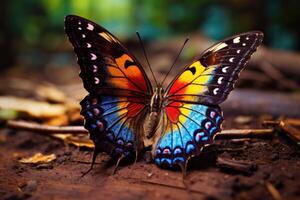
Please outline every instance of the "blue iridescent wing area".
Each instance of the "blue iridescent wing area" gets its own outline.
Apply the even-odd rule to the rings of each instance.
[[[85,118],[85,128],[89,130],[91,139],[93,140],[98,151],[102,152],[106,152],[112,156],[122,155],[127,156],[133,153],[143,144],[139,143],[138,134],[144,132],[139,128],[142,127],[136,123],[144,120],[147,109],[138,99],[131,99],[130,101],[126,98],[111,96],[104,96],[102,97],[89,95],[81,101],[82,110],[81,113]]]
[[[216,133],[220,131],[220,127],[223,120],[222,112],[218,106],[209,106],[198,104],[179,103],[173,108],[179,111],[178,115],[178,119],[174,121],[169,120],[165,112],[162,118],[163,129],[162,127],[161,132],[162,137],[158,141],[155,149],[154,156],[154,160],[156,164],[161,165],[165,165],[170,166],[178,165],[185,166],[189,158],[194,155],[199,155],[203,147],[211,143],[213,138]]]

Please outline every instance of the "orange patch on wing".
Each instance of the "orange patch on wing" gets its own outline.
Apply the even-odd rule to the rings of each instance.
[[[116,63],[120,69],[125,75],[125,76],[129,78],[127,85],[129,89],[140,91],[140,90],[147,91],[147,85],[143,74],[136,64],[131,65],[126,68],[125,69],[125,65],[126,61],[134,62],[134,61],[129,55],[125,54],[124,54],[120,57],[115,59]]]

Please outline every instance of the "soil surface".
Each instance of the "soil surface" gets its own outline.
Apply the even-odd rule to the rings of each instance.
[[[88,150],[65,145],[61,142],[43,135],[35,133],[2,129],[0,133],[0,199],[132,199],[220,199],[275,199],[272,188],[281,195],[282,199],[300,199],[300,150],[279,132],[277,139],[269,140],[223,141],[216,141],[217,150],[205,153],[199,158],[191,160],[187,174],[183,181],[181,171],[162,169],[151,163],[147,163],[143,158],[135,164],[121,164],[115,174],[112,174],[114,164],[109,165],[109,157],[104,154],[98,156],[96,165],[93,171],[81,178],[82,173],[89,169],[92,152]],[[17,160],[24,157],[30,156],[38,152],[46,154],[55,153],[58,159],[47,164],[34,165],[22,164]],[[221,167],[216,163],[216,157],[235,160],[250,163],[254,167],[247,172]],[[237,127],[244,127],[233,122],[234,118],[225,114],[225,128]],[[252,118],[252,122],[245,126],[258,128],[260,120]]]

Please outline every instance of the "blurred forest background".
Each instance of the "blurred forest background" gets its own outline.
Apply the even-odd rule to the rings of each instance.
[[[164,39],[176,35],[190,36],[193,32],[200,31],[209,38],[219,40],[234,34],[251,30],[262,30],[265,34],[264,44],[272,48],[283,49],[295,51],[300,49],[300,19],[299,14],[300,2],[296,0],[265,0],[261,1],[243,0],[239,1],[235,0],[216,1],[206,0],[173,1],[169,0],[162,1],[158,0],[144,1],[138,0],[23,0],[2,0],[1,5],[1,20],[0,43],[1,47],[0,62],[0,69],[3,70],[15,65],[28,65],[32,67],[45,67],[45,61],[49,59],[58,66],[65,66],[66,62],[75,58],[63,54],[68,47],[64,34],[63,19],[67,14],[74,14],[91,19],[105,27],[122,40],[127,41],[135,38],[135,31],[140,31],[143,37],[149,40]],[[49,58],[47,54],[56,52],[56,56]]]

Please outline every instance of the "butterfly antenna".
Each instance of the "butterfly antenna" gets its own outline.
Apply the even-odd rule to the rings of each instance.
[[[140,35],[139,32],[136,32],[137,36],[138,36],[139,40],[140,43],[145,57],[150,70],[153,78],[157,87],[158,84],[157,81],[155,77],[152,69],[150,64],[146,53],[145,48]]]
[[[171,71],[175,65],[175,64],[177,61],[185,46],[189,39],[190,38],[186,38],[186,39],[181,48],[174,61],[172,65],[167,73],[164,78],[161,84],[162,86],[164,82]]]

